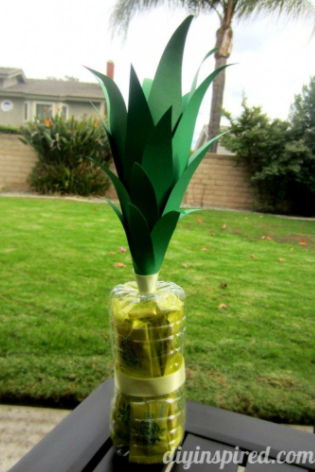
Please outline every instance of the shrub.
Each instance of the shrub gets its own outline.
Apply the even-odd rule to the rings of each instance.
[[[224,136],[222,141],[224,146],[236,154],[237,162],[243,162],[250,172],[252,181],[258,191],[259,200],[258,209],[262,211],[275,212],[290,214],[315,215],[315,175],[314,156],[303,135],[298,135],[291,121],[271,120],[262,111],[260,107],[249,107],[244,99],[242,104],[243,110],[241,116],[234,120],[229,113],[224,112],[231,124],[230,133]]]
[[[304,85],[302,89],[302,93],[295,96],[295,100],[291,107],[289,117],[291,125],[291,129],[294,140],[300,142],[307,150],[306,158],[307,164],[302,168],[297,180],[300,183],[305,185],[309,193],[314,195],[312,203],[315,207],[314,194],[315,196],[315,76],[311,77],[309,85]]]
[[[16,134],[14,135],[20,134],[20,130],[17,128],[10,126],[0,125],[0,134]]]
[[[67,120],[57,114],[54,118],[29,123],[21,130],[22,138],[20,138],[23,143],[31,145],[37,153],[39,158],[29,177],[29,182],[32,188],[41,194],[75,194],[85,196],[105,193],[109,186],[109,182],[105,174],[86,158],[92,158],[108,167],[110,163],[111,155],[108,140],[103,126],[98,121],[91,118],[79,122],[73,118]]]

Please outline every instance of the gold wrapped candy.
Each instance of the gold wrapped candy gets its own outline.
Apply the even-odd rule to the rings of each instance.
[[[185,407],[184,390],[185,370],[183,353],[185,326],[185,295],[180,287],[172,283],[158,282],[155,293],[140,294],[136,282],[130,282],[113,288],[110,300],[110,320],[113,350],[115,362],[115,391],[112,404],[111,417],[111,437],[114,445],[120,454],[129,454],[129,462],[146,463],[156,463],[163,462],[163,457],[166,452],[174,450],[180,443],[184,435]]]

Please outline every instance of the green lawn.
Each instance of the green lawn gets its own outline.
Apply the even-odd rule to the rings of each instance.
[[[315,248],[315,222],[236,212],[207,210],[190,215],[180,222],[161,272],[160,279],[171,280],[182,286],[187,294],[188,316],[186,350],[187,376],[187,394],[189,399],[276,421],[312,423],[315,407],[315,301],[314,278]],[[0,205],[0,402],[72,406],[83,399],[107,377],[112,375],[112,362],[108,329],[107,306],[110,290],[117,284],[132,279],[132,268],[129,251],[120,254],[120,246],[127,247],[126,240],[117,218],[106,204],[53,200],[1,197]],[[115,267],[114,263],[125,263],[125,268]]]

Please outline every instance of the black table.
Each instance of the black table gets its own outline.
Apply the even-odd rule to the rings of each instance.
[[[185,471],[184,464],[154,465],[145,466],[129,463],[127,458],[118,457],[115,453],[109,437],[109,425],[110,403],[113,386],[113,380],[107,380],[58,425],[12,468],[9,472],[86,472],[147,471],[158,472],[164,470],[175,472]],[[186,434],[181,451],[197,451],[196,446],[200,446],[200,451],[208,451],[212,454],[217,451],[235,452],[235,448],[245,452],[242,464],[248,472],[300,472],[307,470],[315,470],[315,463],[308,462],[297,465],[296,461],[291,464],[269,463],[258,464],[248,460],[248,453],[254,451],[260,452],[269,449],[269,459],[274,461],[282,450],[281,460],[290,451],[296,453],[300,451],[310,452],[315,455],[315,435],[284,426],[193,402],[187,402]],[[220,469],[221,464],[191,464],[189,471],[218,471],[235,472],[239,465],[232,462]],[[293,459],[291,454],[288,461]]]

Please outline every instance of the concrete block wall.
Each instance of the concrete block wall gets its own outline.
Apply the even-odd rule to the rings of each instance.
[[[29,146],[24,145],[19,139],[18,135],[0,134],[0,191],[15,190],[29,190],[30,188],[27,183],[27,179],[33,167],[37,160],[37,156],[34,150]]]
[[[204,158],[191,181],[183,201],[186,205],[194,207],[218,207],[247,210],[252,208],[256,201],[256,193],[250,182],[250,177],[242,165],[235,166],[235,160],[234,156],[221,155],[208,153]],[[117,196],[112,185],[108,192],[108,197],[116,200]],[[110,169],[115,172],[114,164]]]
[[[196,172],[189,186],[184,199],[184,203],[193,207],[222,207],[236,209],[251,209],[256,200],[256,194],[250,182],[250,178],[245,169],[242,165],[235,166],[235,158],[232,156],[208,153],[205,157]],[[16,135],[12,135],[0,134],[0,191],[13,190],[30,190],[27,179],[33,167],[37,160],[37,156],[35,152],[32,148],[21,143]],[[112,185],[107,194],[109,198],[118,198]],[[113,163],[110,168],[115,172]]]
[[[235,157],[224,155],[208,153],[199,166],[189,186],[183,202],[190,206],[207,207],[211,206],[238,209],[251,209],[257,200],[257,194],[251,184],[249,175],[243,165],[235,165]]]

